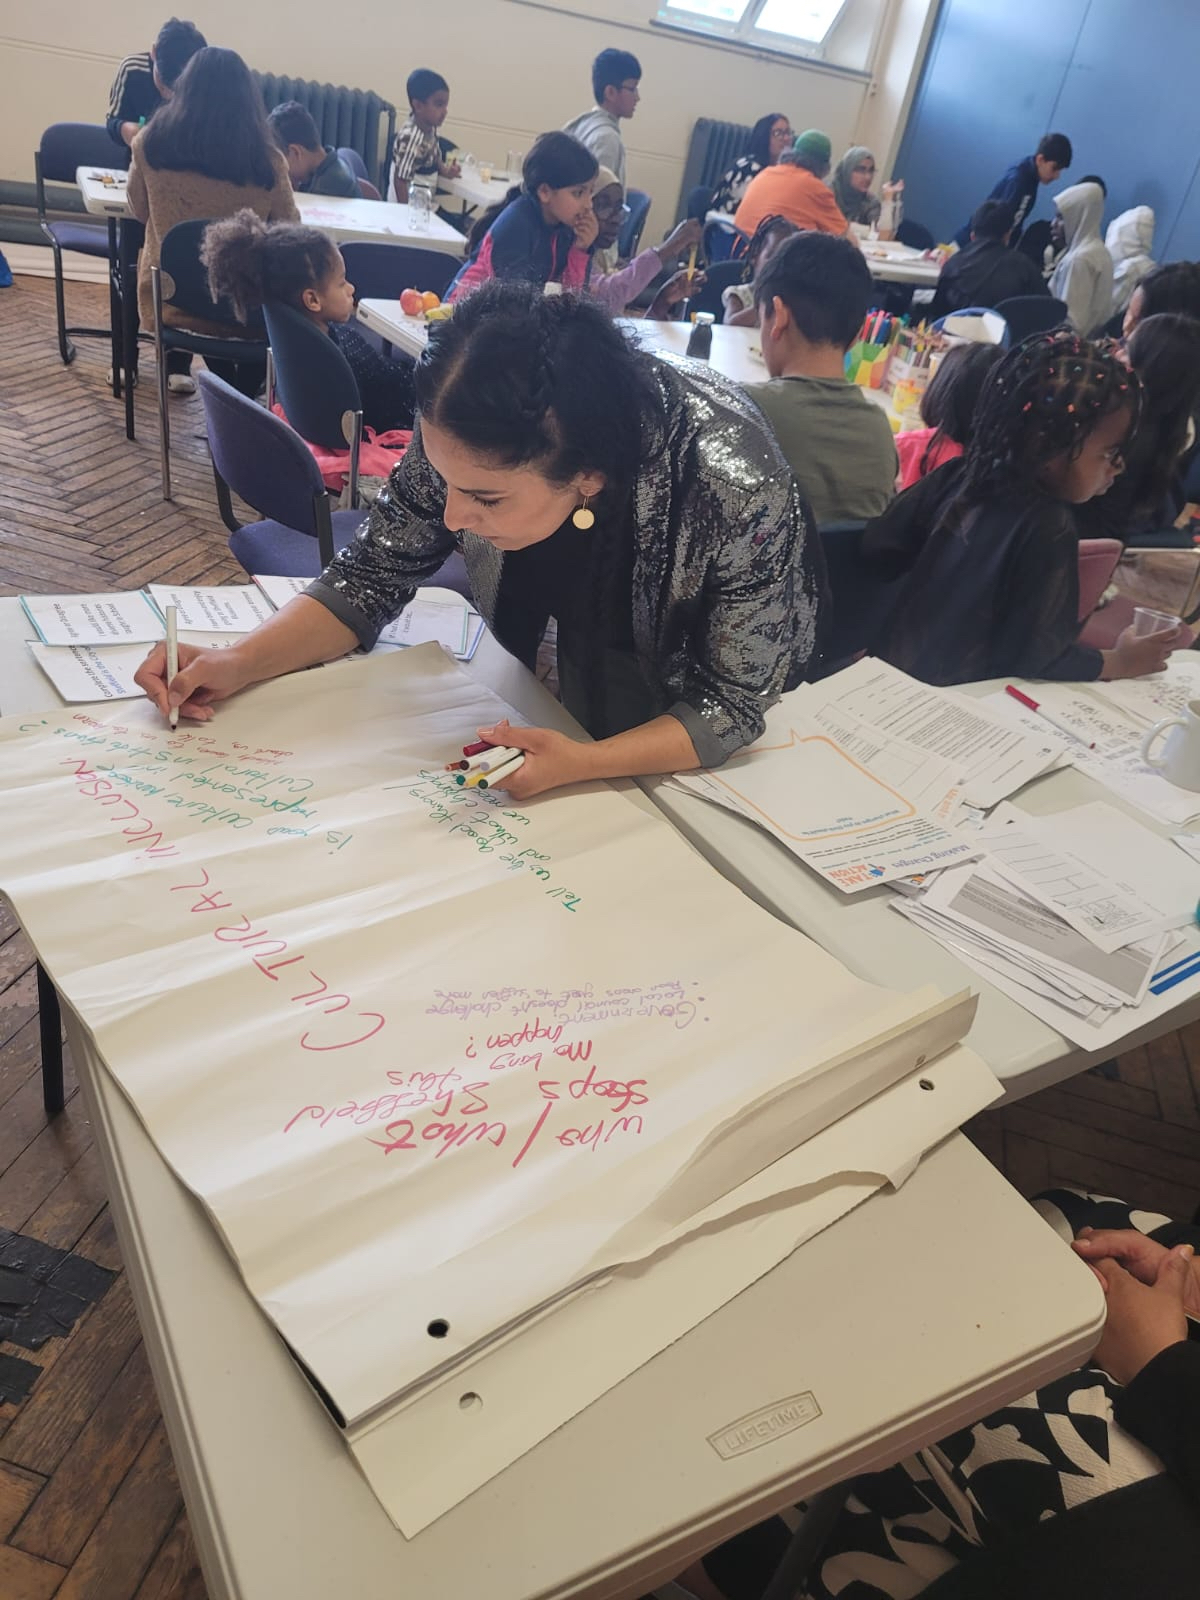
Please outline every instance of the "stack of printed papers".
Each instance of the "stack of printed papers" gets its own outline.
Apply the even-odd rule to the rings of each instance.
[[[1064,740],[1032,734],[954,691],[929,688],[883,662],[867,659],[821,682],[792,691],[767,713],[764,737],[716,771],[676,776],[674,784],[733,810],[767,830],[830,883],[846,893],[933,872],[978,858],[985,850],[977,836],[956,827],[968,807],[989,807],[1060,761]]]
[[[947,870],[921,886],[908,885],[894,907],[1025,1007],[1077,1043],[1092,1049],[1105,1048],[1179,1001],[1185,982],[1200,987],[1200,932],[1194,923],[1200,888],[1200,865],[1113,807],[1099,802],[1046,816],[1033,816],[1003,805],[976,835],[987,854],[984,862]]]
[[[143,692],[133,679],[152,645],[164,637],[166,606],[176,606],[180,642],[207,648],[229,648],[310,584],[305,578],[261,577],[250,584],[211,587],[150,584],[146,590],[107,594],[21,597],[21,603],[39,638],[29,641],[30,653],[68,704],[139,698]],[[383,633],[376,648],[383,651],[433,641],[460,660],[472,659],[484,629],[483,619],[463,597],[445,588],[419,589],[417,597]]]

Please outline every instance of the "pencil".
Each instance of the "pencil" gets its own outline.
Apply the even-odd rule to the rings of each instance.
[[[166,605],[165,610],[166,642],[166,676],[168,688],[179,672],[178,650],[177,609],[174,605]],[[170,707],[169,712],[169,726],[173,729],[177,728],[179,715],[179,707]]]
[[[690,250],[687,272],[689,288],[694,278],[697,256],[697,245],[693,244]]]
[[[515,773],[524,763],[524,754],[519,752],[513,759],[478,779],[478,787],[485,789],[503,783],[505,779]]]

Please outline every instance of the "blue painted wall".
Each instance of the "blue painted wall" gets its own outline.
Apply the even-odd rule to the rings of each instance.
[[[1010,165],[1034,149],[1043,132],[1060,131],[1071,137],[1076,157],[1061,184],[1041,189],[1033,216],[1051,216],[1053,192],[1087,173],[1099,173],[1109,186],[1105,222],[1134,204],[1148,204],[1156,211],[1155,256],[1161,260],[1200,257],[1200,95],[1195,91],[1196,63],[1200,58],[1200,4],[1195,0],[943,0],[896,166],[906,183],[905,214],[929,226],[938,239],[949,239]]]

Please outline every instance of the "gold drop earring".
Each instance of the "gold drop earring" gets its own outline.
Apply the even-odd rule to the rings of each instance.
[[[572,515],[573,526],[580,531],[590,530],[595,524],[595,515],[588,505],[591,497],[585,494],[582,498],[582,504],[576,508]]]

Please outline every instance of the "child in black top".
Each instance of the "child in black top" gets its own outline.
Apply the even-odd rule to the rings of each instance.
[[[1072,508],[1107,490],[1119,474],[1140,413],[1140,385],[1135,374],[1072,333],[1053,333],[1028,339],[993,368],[984,385],[967,453],[920,480],[864,531],[862,552],[881,574],[909,576],[872,652],[925,682],[948,685],[1016,675],[1082,681],[1140,676],[1161,669],[1171,650],[1190,641],[1190,630],[1176,628],[1136,639],[1128,628],[1110,651],[1079,646],[1078,536]]]
[[[364,424],[378,432],[412,428],[414,412],[412,363],[386,359],[364,339],[354,326],[354,286],[348,282],[341,252],[321,230],[298,224],[267,224],[254,212],[246,208],[229,218],[212,223],[205,233],[202,255],[214,298],[227,298],[242,322],[267,300],[285,303],[302,312],[333,339],[351,367],[358,385]]]
[[[114,142],[129,146],[138,131],[171,95],[174,83],[192,56],[206,46],[206,40],[194,23],[171,18],[162,27],[154,44],[149,51],[127,57],[121,63],[110,91],[106,127]]]

